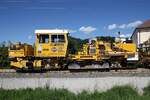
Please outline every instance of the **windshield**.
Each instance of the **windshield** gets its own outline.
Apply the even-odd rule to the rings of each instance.
[[[45,34],[44,35],[40,35],[39,38],[39,43],[49,43],[49,35]]]
[[[64,35],[52,35],[51,38],[51,42],[54,43],[60,43],[65,42],[65,40]]]

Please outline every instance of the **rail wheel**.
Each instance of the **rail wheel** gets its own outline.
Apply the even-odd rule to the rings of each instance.
[[[121,68],[122,67],[121,64],[122,63],[120,63],[116,61],[117,62],[112,62],[110,68]]]
[[[81,65],[76,62],[75,62],[73,63],[72,63],[68,65],[68,69],[80,69],[81,67],[79,66]]]

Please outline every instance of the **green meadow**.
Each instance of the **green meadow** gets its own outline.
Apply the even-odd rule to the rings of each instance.
[[[105,92],[95,91],[93,92],[83,91],[79,93],[73,93],[65,89],[49,89],[48,87],[44,88],[43,88],[29,89],[31,88],[26,89],[12,90],[8,90],[0,89],[0,100],[150,100],[150,86],[147,87],[143,89],[143,94],[138,94],[137,90],[129,86],[116,86],[110,89]]]

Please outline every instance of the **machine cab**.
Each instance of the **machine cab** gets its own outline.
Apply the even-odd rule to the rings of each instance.
[[[68,33],[70,33],[66,30],[37,30],[35,31],[36,35],[35,48],[35,56],[40,57],[65,57],[67,53],[68,39]]]

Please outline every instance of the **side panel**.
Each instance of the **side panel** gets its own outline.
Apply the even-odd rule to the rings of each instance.
[[[9,57],[24,57],[25,55],[25,53],[23,49],[19,50],[9,50]]]
[[[115,44],[115,46],[121,49],[125,50],[129,52],[136,52],[136,44],[132,43],[117,43],[119,44]]]
[[[33,56],[34,54],[34,52],[32,51],[34,51],[32,46],[30,45],[22,45],[22,47],[20,47],[17,49],[9,49],[9,57],[20,57]]]

